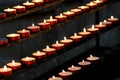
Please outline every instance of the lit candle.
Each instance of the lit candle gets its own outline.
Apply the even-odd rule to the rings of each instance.
[[[89,6],[79,6],[78,8],[82,10],[82,12],[88,12],[89,10]]]
[[[63,12],[63,15],[67,16],[68,18],[74,15],[76,13],[69,11],[65,12]]]
[[[16,13],[16,9],[10,8],[6,9],[4,9],[4,13],[5,12],[7,16],[15,15]]]
[[[35,7],[35,3],[27,1],[24,3],[22,4],[27,8],[25,9],[30,9],[34,7]]]
[[[20,34],[14,33],[10,34],[7,34],[6,36],[8,39],[8,41],[15,41],[20,40]]]
[[[57,41],[55,42],[57,43],[52,44],[52,48],[53,47],[57,50],[59,51],[60,50],[64,48],[64,44],[60,43]]]
[[[75,13],[77,16],[77,14],[81,14],[82,12],[82,10],[80,9],[71,9],[70,11]]]
[[[55,25],[56,23],[57,25],[57,19],[53,19],[52,15],[51,17],[50,15],[50,19],[47,19],[46,22],[50,23],[51,26]]]
[[[6,65],[2,68],[0,68],[0,75],[3,76],[7,76],[12,74],[12,68],[8,68]]]
[[[78,33],[74,33],[74,35],[69,37],[75,42],[79,42],[82,38],[82,36],[78,35],[76,34]]]
[[[106,27],[110,27],[112,24],[112,22],[105,20],[101,23],[104,25],[106,25]]]
[[[40,27],[39,26],[35,26],[33,23],[32,26],[28,26],[27,29],[30,30],[30,33],[35,33],[40,31]]]
[[[50,48],[49,46],[45,46],[47,47],[42,50],[47,53],[48,56],[52,55],[56,53],[56,49],[54,48]]]
[[[6,38],[3,37],[1,38],[0,39],[0,45],[3,45],[8,43],[8,39],[5,37]]]
[[[36,51],[38,52],[34,52],[32,55],[37,59],[41,60],[46,58],[46,53],[44,52]]]
[[[97,0],[92,2],[97,4],[97,6],[99,6],[103,5],[103,1],[101,0]]]
[[[49,29],[50,27],[50,23],[47,23],[45,19],[44,22],[38,23],[38,25],[40,28],[40,29],[44,30],[45,29]]]
[[[24,30],[19,30],[16,32],[20,34],[22,38],[29,37],[30,35],[30,30],[28,30],[22,29]]]
[[[91,26],[93,27],[86,29],[90,32],[92,33],[90,34],[94,34],[100,30],[97,28],[96,29],[94,25]]]
[[[62,72],[59,72],[59,76],[60,76],[64,79],[66,79],[70,78],[70,77],[73,73],[69,71],[62,70]]]
[[[88,37],[91,33],[87,31],[86,32],[86,28],[83,28],[83,31],[78,33],[80,35],[84,38]]]
[[[11,70],[16,70],[20,68],[21,68],[21,63],[19,62],[15,62],[13,59],[12,62],[7,63],[7,66],[11,68],[13,69]]]
[[[4,12],[0,12],[0,19],[5,19],[6,17],[6,13]]]
[[[100,22],[100,23],[95,25],[95,28],[99,28],[97,29],[102,30],[106,29],[106,25],[102,24],[102,22]]]
[[[96,8],[97,6],[97,4],[92,2],[85,4],[90,7],[92,9]]]
[[[47,80],[64,80],[60,77],[58,77],[52,76],[52,77]]]
[[[36,59],[33,57],[25,57],[21,59],[23,63],[23,64],[27,65],[31,65],[34,64]]]
[[[70,44],[74,41],[71,39],[67,39],[65,36],[63,40],[60,40],[61,43],[65,44],[65,46],[67,46],[72,45]]]
[[[111,17],[107,19],[109,21],[113,23],[113,24],[118,22],[119,20],[120,19],[113,17],[115,16],[111,16]]]
[[[44,4],[44,0],[32,0],[33,4],[34,2],[36,6],[40,6],[40,5]]]
[[[89,61],[82,60],[81,62],[78,62],[79,65],[84,68],[90,65],[92,63]]]
[[[19,6],[13,6],[14,9],[16,9],[17,13],[20,13],[25,11],[26,9],[26,7],[24,6],[17,5]]]
[[[60,22],[61,22],[67,19],[67,16],[66,16],[61,13],[60,14],[60,15],[54,17],[59,20],[57,21]]]
[[[87,57],[87,61],[88,60],[93,62],[99,60],[100,58],[96,56],[90,55],[91,56]]]
[[[72,65],[71,67],[67,67],[69,68],[67,69],[73,73],[76,73],[81,70],[81,67]]]

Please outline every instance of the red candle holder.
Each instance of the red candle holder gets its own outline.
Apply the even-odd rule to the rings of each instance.
[[[51,15],[49,20],[48,18],[46,21],[48,24],[49,22],[52,27],[54,25],[57,24],[57,19],[53,19],[53,17]]]
[[[66,16],[61,13],[60,15],[54,17],[59,21],[57,22],[62,22],[67,19],[67,16]]]
[[[35,52],[32,54],[36,59],[41,60],[46,58],[46,54],[47,53],[38,51],[36,52]]]
[[[69,71],[66,71],[62,70],[62,72],[59,72],[59,76],[63,78],[63,80],[69,80],[73,73]]]
[[[99,24],[95,25],[95,28],[98,28],[100,30],[106,30],[106,25],[103,25],[101,21]]]
[[[53,76],[48,79],[49,80],[64,80],[60,77],[57,77]]]
[[[50,28],[50,23],[47,23],[45,19],[44,22],[40,23],[38,23],[38,27],[39,26],[41,30],[48,29]]]
[[[4,13],[5,12],[7,16],[11,16],[16,14],[16,9],[10,8],[6,9],[4,9]]]
[[[92,27],[87,29],[87,31],[88,31],[92,34],[94,34],[100,31],[99,30],[97,27],[96,29],[94,25],[92,25]]]
[[[80,9],[71,9],[70,11],[75,13],[77,15],[82,13],[82,10]]]
[[[89,9],[95,9],[97,6],[97,4],[92,2],[85,4],[91,8]]]
[[[45,51],[47,55],[50,56],[56,53],[56,49],[54,48],[49,48],[49,46],[45,46],[47,47],[43,49],[44,53]]]
[[[2,67],[4,68],[0,68],[0,75],[3,76],[8,76],[12,74],[12,68],[8,68],[7,66]]]
[[[67,18],[69,18],[73,16],[74,16],[75,13],[70,11],[66,11],[68,12],[63,12],[63,15],[67,16]]]
[[[0,38],[0,45],[3,45],[8,43],[8,39],[6,38]]]
[[[93,62],[97,62],[100,58],[99,57],[90,55],[91,56],[87,57],[87,60]]]
[[[45,3],[49,3],[53,1],[51,0],[44,0]]]
[[[20,34],[13,33],[11,34],[7,34],[6,36],[8,40],[8,41],[12,42],[10,41],[16,41],[20,40]]]
[[[2,12],[0,12],[0,19],[5,19],[6,17],[6,13]]]
[[[28,26],[27,29],[30,30],[30,33],[36,33],[40,31],[40,27],[39,26],[35,26],[33,23],[32,26]]]
[[[21,59],[23,63],[24,64],[28,66],[34,64],[36,59],[33,57],[26,57]]]
[[[81,62],[77,62],[79,63],[77,64],[81,66],[81,68],[85,68],[89,66],[90,64],[91,66],[91,62],[90,61],[86,61],[82,60]]]
[[[103,5],[103,1],[101,0],[97,0],[92,2],[97,4],[97,8],[98,7]]]
[[[87,31],[86,32],[86,28],[83,28],[83,31],[78,33],[80,35],[84,38],[88,37],[91,33]]]
[[[57,40],[56,43],[52,44],[52,48],[53,47],[58,51],[63,49],[65,45],[61,43],[57,43],[59,42]]]
[[[112,22],[105,20],[101,23],[104,25],[106,25],[106,27],[111,27],[112,26]]]
[[[16,9],[17,13],[21,13],[25,11],[26,9],[26,7],[24,6],[17,5],[19,6],[13,6],[14,9]]]
[[[44,4],[44,0],[32,0],[33,3],[35,3],[35,6],[39,6],[43,4]]]
[[[30,9],[34,7],[35,7],[35,3],[27,1],[24,3],[22,4],[27,8],[25,9]]]
[[[69,37],[75,42],[79,42],[82,38],[82,36],[78,35],[76,34],[78,33],[74,33],[74,35]]]
[[[12,62],[7,63],[7,66],[11,68],[13,69],[11,70],[16,70],[21,68],[21,63],[19,62],[15,62],[13,59]]]
[[[78,73],[81,69],[81,67],[72,65],[71,67],[68,67],[68,70],[74,74]]]
[[[20,36],[23,38],[31,36],[30,35],[30,30],[26,30],[25,29],[21,30],[18,30],[17,33],[21,35]]]
[[[64,39],[59,41],[64,44],[66,45],[64,46],[68,46],[72,44],[73,40],[71,39],[67,39],[65,36]]]
[[[88,12],[90,8],[88,7],[90,6],[79,6],[78,9],[81,9],[83,13]]]
[[[114,24],[118,23],[119,19],[112,16],[111,17],[107,19],[109,21],[113,23]]]

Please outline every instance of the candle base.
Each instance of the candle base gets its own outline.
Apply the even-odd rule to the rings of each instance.
[[[0,12],[0,19],[5,19],[6,17],[6,13]]]
[[[8,39],[6,38],[0,38],[0,45],[3,45],[8,43]]]
[[[7,71],[9,72],[0,72],[0,75],[3,76],[7,76],[12,75],[12,71]]]
[[[43,2],[32,2],[36,4],[34,5],[37,6],[37,7],[43,5],[45,3]]]

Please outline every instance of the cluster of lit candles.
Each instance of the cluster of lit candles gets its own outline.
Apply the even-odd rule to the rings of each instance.
[[[73,42],[78,43],[76,42],[81,42],[79,41],[88,37],[90,36],[88,35],[97,34],[97,32],[99,33],[100,31],[106,29],[114,24],[116,24],[117,23],[119,19],[117,18],[108,18],[109,21],[105,20],[102,22],[99,23],[101,24],[92,25],[92,27],[87,29],[85,28],[83,28],[83,31],[76,33],[73,34],[75,35],[70,36],[70,38],[63,37],[65,38],[59,41],[56,41],[56,43],[53,43],[51,46],[53,47],[49,47],[47,44],[46,48],[42,49],[41,53],[40,51],[39,51],[32,53],[32,55],[33,56],[29,57],[28,56],[21,59],[22,63],[18,62],[15,62],[13,59],[12,62],[8,63],[2,68],[0,68],[0,75],[5,76],[11,75],[13,70],[16,70],[21,68],[22,64],[27,65],[25,66],[29,66],[37,62],[35,61],[37,60],[41,60],[47,58],[45,57],[50,57],[52,55],[56,54],[56,52],[61,50],[65,48],[66,47],[70,46]],[[7,37],[10,41],[19,40],[21,35],[21,37],[26,37],[30,36],[30,32],[29,30],[25,30],[23,31],[19,30],[20,31],[16,31],[19,33],[12,34],[8,34]],[[88,58],[86,59],[90,60],[92,60],[96,59],[92,57],[94,56],[89,56],[93,58],[94,59]],[[82,63],[84,64],[88,63],[87,64],[89,63],[85,61],[82,61],[86,63]],[[65,73],[63,73],[63,74],[68,75]],[[24,33],[24,31],[25,31],[27,33]],[[60,73],[61,76],[62,74],[62,73]],[[80,63],[79,63],[80,65],[82,64]],[[65,72],[64,70],[63,72]],[[72,76],[72,73],[71,74]]]
[[[30,34],[31,36],[34,32],[34,34],[40,32],[41,28],[44,29],[46,29],[51,28],[49,27],[56,24],[58,19],[53,19],[51,15],[50,18],[51,19],[44,20],[44,22],[37,23],[39,24],[37,26],[33,24],[32,25],[27,27],[27,29],[18,30],[16,33],[7,34],[5,38],[1,38],[0,41],[0,45],[4,45],[10,43],[10,42],[19,41],[20,39],[30,37]],[[75,32],[74,35],[70,37],[73,41],[77,41],[81,40],[81,39],[86,37],[90,35],[91,34],[93,34],[100,31],[101,30],[102,30],[106,29],[114,24],[118,23],[119,19],[120,18],[116,18],[112,16],[106,20],[103,21],[98,24],[94,25],[92,25],[92,27],[87,29],[85,28],[82,29],[84,30],[78,33],[79,34],[78,36]],[[65,40],[63,40],[61,41],[61,42],[66,44],[67,45],[69,44],[63,41]],[[66,41],[70,42],[69,41],[73,42],[70,40],[66,39]]]
[[[8,16],[15,15],[15,14],[24,12],[29,9],[32,9],[34,7],[39,6],[43,4],[45,3],[43,2],[50,2],[54,0],[32,0],[32,2],[27,1],[22,4],[24,5],[13,6],[13,8],[9,8],[2,10],[5,12],[1,12],[0,15],[0,19],[3,19],[7,17],[5,16]],[[88,11],[92,9],[94,9],[104,5],[106,1],[107,0],[95,0],[97,1],[92,1],[88,3],[85,4],[87,5],[82,6],[78,6],[78,8],[69,10],[70,11],[64,12],[63,13],[64,16],[62,16],[62,14],[59,15],[55,17],[56,19],[57,17],[58,21],[62,21],[65,20],[65,19],[70,17],[76,15],[87,12]]]
[[[0,19],[3,19],[7,17],[8,16],[9,16],[21,13],[26,12],[24,11],[29,10],[35,7],[38,7],[44,4],[52,2],[54,0],[32,0],[31,2],[27,0],[26,2],[22,3],[22,5],[13,6],[13,8],[8,8],[3,10],[3,12],[0,12]]]
[[[73,74],[76,74],[82,70],[80,69],[83,69],[84,67],[84,69],[88,67],[89,65],[94,64],[94,63],[99,61],[100,59],[100,57],[95,56],[91,55],[87,57],[86,60],[81,60],[83,61],[76,63],[79,65],[74,66],[76,65],[71,65],[71,66],[66,69],[68,70],[63,70],[56,75],[58,76],[54,76],[54,75],[51,77],[47,79],[49,80],[69,80]]]

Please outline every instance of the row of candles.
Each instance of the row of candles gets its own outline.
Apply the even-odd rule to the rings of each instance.
[[[108,21],[100,22],[100,24],[92,25],[92,28],[88,28],[86,31],[86,28],[83,28],[83,31],[79,32],[78,34],[80,35],[77,35],[77,33],[74,33],[74,35],[67,39],[65,36],[63,40],[60,40],[60,42],[56,41],[56,43],[52,44],[52,47],[46,46],[46,48],[42,49],[42,52],[38,51],[33,53],[32,56],[34,57],[28,57],[28,56],[21,59],[22,63],[26,65],[27,66],[29,66],[35,63],[37,59],[38,60],[41,60],[47,58],[45,57],[50,57],[52,55],[56,54],[56,52],[61,50],[64,49],[64,48],[70,46],[73,42],[77,43],[75,42],[81,42],[79,41],[88,37],[90,36],[88,35],[96,34],[96,32],[100,32],[101,30],[106,29],[114,24],[118,23],[119,19],[118,18],[114,18],[114,20]],[[21,68],[22,64],[20,62],[16,62],[13,60],[12,62],[5,64],[7,65],[2,68],[0,68],[0,75],[5,76],[11,75],[12,73],[12,71],[16,70]],[[15,36],[13,37],[8,37],[12,40],[14,40],[18,37]],[[88,57],[89,61],[91,58],[89,59]],[[85,61],[84,65],[86,63]],[[25,34],[26,36],[26,33]]]
[[[91,55],[90,56],[85,59],[87,60],[82,60],[82,61],[77,63],[79,64],[75,66],[76,65],[71,65],[73,66],[68,67],[66,71],[64,70],[63,70],[56,75],[58,76],[54,76],[54,75],[51,77],[47,79],[50,80],[69,80],[70,79],[72,75],[79,73],[81,70],[81,69],[85,69],[86,68],[90,65],[99,61],[100,59],[100,57]]]
[[[22,5],[13,6],[13,8],[9,8],[2,10],[5,12],[0,12],[0,19],[3,19],[7,17],[8,16],[15,15],[17,13],[21,13],[27,11],[25,10],[29,10],[35,7],[37,7],[43,5],[43,4],[52,2],[54,0],[32,0],[31,2],[27,0],[26,2],[22,3]]]
[[[4,9],[3,11],[5,12],[1,12],[0,15],[0,19],[2,19],[6,18],[6,15],[11,16],[11,15],[15,15],[17,13],[25,12],[25,10],[30,9],[31,9],[36,6],[40,5],[44,3],[44,0],[32,0],[32,2],[26,1],[28,2],[23,3],[23,5],[22,6],[18,5],[19,6],[13,6],[13,8]],[[83,11],[83,13],[89,11],[90,9],[94,9],[100,6],[104,6],[102,5],[107,1],[105,0],[95,0],[97,1],[92,1],[89,3],[88,3],[84,6],[79,6],[79,7],[75,9],[71,9],[70,11],[62,13],[68,17],[72,16],[76,14],[81,14]],[[64,17],[61,16],[57,18],[64,18],[62,20],[67,17],[63,16]],[[47,0],[49,1],[51,0]],[[61,22],[61,19],[60,20]]]
[[[32,26],[28,26],[27,29],[19,30],[18,29],[17,33],[8,34],[7,33],[6,38],[1,38],[0,41],[0,45],[4,45],[9,43],[12,42],[20,40],[20,39],[30,37],[31,34],[40,32],[41,27],[43,29],[49,29],[50,27],[50,25],[55,25],[57,20],[58,19],[52,19],[52,15],[50,18],[51,19],[44,20],[44,22],[38,23],[38,26],[35,26],[33,23]],[[98,27],[100,29],[102,29],[102,27],[106,27],[106,25],[106,23],[108,27],[109,26],[113,23],[119,22],[118,21],[119,19],[112,16],[106,20],[103,21],[105,22],[99,22],[101,23],[94,26],[92,26],[92,28],[87,29],[89,32],[86,32],[86,31],[85,27],[83,31],[83,32],[78,33],[83,36],[83,35],[88,34],[90,34],[91,31],[93,34],[94,31],[98,31]],[[76,33],[75,35],[70,38],[72,38],[76,37]],[[79,38],[82,38],[80,35]],[[103,25],[104,23],[105,25]]]

